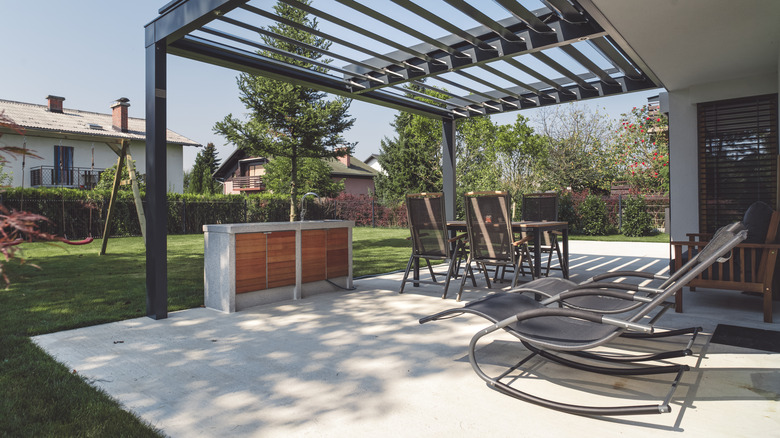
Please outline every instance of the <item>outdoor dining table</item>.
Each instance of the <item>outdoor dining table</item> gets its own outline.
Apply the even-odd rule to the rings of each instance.
[[[516,232],[532,232],[534,236],[534,278],[541,278],[541,256],[542,234],[545,232],[560,232],[562,237],[563,262],[560,269],[564,278],[569,279],[569,274],[568,270],[569,260],[568,229],[568,222],[558,221],[519,221],[517,222],[512,222],[512,229]],[[447,228],[455,232],[462,232],[467,230],[466,221],[447,221]]]

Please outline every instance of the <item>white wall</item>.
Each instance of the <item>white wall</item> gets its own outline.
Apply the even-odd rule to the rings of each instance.
[[[697,107],[698,103],[730,99],[764,94],[777,93],[780,86],[780,76],[776,72],[772,75],[746,77],[735,80],[700,85],[693,87],[668,92],[670,155],[670,196],[671,218],[670,230],[672,240],[685,240],[685,234],[699,231],[699,205]]]
[[[39,166],[54,166],[54,145],[74,147],[74,167],[91,168],[94,148],[94,168],[99,169],[109,168],[117,163],[117,155],[104,142],[77,140],[60,140],[55,138],[30,136],[24,137],[18,135],[4,134],[0,139],[0,145],[21,147],[26,142],[26,148],[42,158],[38,159],[27,156],[25,161],[24,178],[24,187],[30,187],[30,169]],[[183,147],[178,145],[167,145],[167,161],[168,191],[179,193],[183,192]],[[9,161],[5,166],[4,171],[12,175],[12,187],[18,187],[22,185],[22,157],[7,157]],[[145,174],[145,143],[135,141],[130,144],[131,157],[135,160],[138,173]]]

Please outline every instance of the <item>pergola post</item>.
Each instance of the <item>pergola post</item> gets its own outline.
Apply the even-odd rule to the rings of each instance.
[[[456,163],[455,150],[455,120],[451,119],[443,119],[442,154],[442,168],[443,184],[442,191],[444,195],[445,205],[445,217],[447,221],[455,220],[456,206],[456,184],[455,167]]]
[[[156,319],[167,319],[167,206],[166,191],[167,185],[166,140],[167,125],[166,108],[166,62],[167,48],[164,40],[146,45],[146,161],[148,218],[147,227],[146,262],[147,316]]]

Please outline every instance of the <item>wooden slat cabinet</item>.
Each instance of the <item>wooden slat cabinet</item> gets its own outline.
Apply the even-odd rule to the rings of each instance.
[[[236,245],[235,251],[236,253],[236,294],[266,289],[267,287],[267,263],[266,259],[267,251],[267,234],[263,233],[244,233],[235,235]]]
[[[295,248],[295,231],[278,231],[265,233],[236,233],[236,293],[238,294],[295,284],[296,253]],[[301,282],[305,283],[346,276],[349,271],[349,260],[348,255],[349,239],[348,228],[301,230],[301,256],[303,269]]]
[[[335,291],[338,287],[352,289],[351,264],[351,239],[354,222],[337,220],[319,221],[204,225],[204,302],[206,307],[229,313],[259,305],[291,299],[298,300],[321,293]]]
[[[323,229],[319,230],[302,230],[301,235],[302,243],[301,241],[302,264],[305,268],[302,272],[302,283],[324,280],[327,278],[327,266],[328,238],[328,230]]]
[[[349,275],[349,233],[347,228],[333,228],[327,230],[327,278],[335,278]]]

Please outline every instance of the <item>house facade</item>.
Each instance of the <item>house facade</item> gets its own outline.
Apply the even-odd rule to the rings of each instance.
[[[224,194],[254,193],[265,191],[265,184],[264,180],[265,170],[264,165],[269,161],[265,158],[248,156],[242,149],[237,149],[224,161],[214,174],[214,178],[222,183]],[[356,195],[367,195],[374,192],[374,178],[378,172],[367,164],[351,156],[346,156],[335,159],[327,159],[326,163],[331,167],[331,176],[334,181],[344,181],[344,193]]]
[[[15,124],[17,129],[0,126],[0,145],[23,148],[40,158],[31,156],[10,158],[3,168],[4,172],[10,175],[10,186],[15,187],[61,187],[90,189],[96,185],[103,170],[117,164],[117,150],[121,150],[122,141],[128,143],[128,150],[140,175],[146,173],[145,120],[128,117],[129,100],[122,98],[111,104],[111,113],[106,114],[63,108],[65,98],[51,95],[46,97],[47,105],[0,100],[0,113]],[[168,191],[179,193],[183,192],[183,146],[201,146],[196,142],[168,129],[167,158]]]

